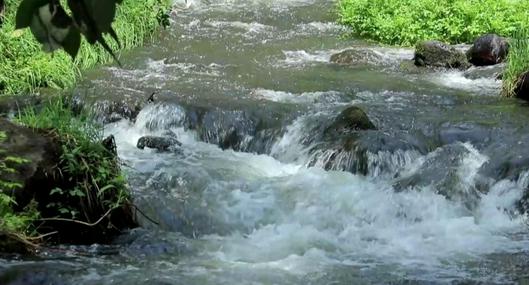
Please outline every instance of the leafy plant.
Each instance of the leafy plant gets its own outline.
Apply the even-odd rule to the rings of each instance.
[[[479,36],[486,33],[495,33],[505,36],[512,36],[519,28],[529,26],[529,1],[521,0],[339,0],[338,8],[341,22],[351,27],[351,31],[353,35],[370,39],[387,44],[411,46],[422,40],[439,40],[452,43],[469,43]]]
[[[23,186],[19,182],[5,181],[0,178],[0,232],[15,233],[19,235],[23,235],[30,230],[31,223],[38,218],[38,211],[36,211],[35,203],[30,203],[23,211],[16,213],[13,210],[13,206],[15,202],[9,194],[8,196],[9,191],[15,190]],[[25,159],[17,157],[6,155],[5,150],[0,149],[0,174],[11,173],[16,172],[15,166],[23,164],[27,162]],[[0,142],[6,141],[7,137],[6,133],[0,130]]]

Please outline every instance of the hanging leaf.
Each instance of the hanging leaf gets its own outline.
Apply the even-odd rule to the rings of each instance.
[[[98,28],[101,33],[108,33],[111,29],[111,25],[114,19],[116,11],[116,4],[115,0],[86,0],[88,3],[87,8],[88,6],[88,11],[92,16]]]
[[[30,28],[35,37],[43,46],[43,50],[47,52],[51,52],[57,49],[62,48],[74,58],[77,54],[80,46],[80,33],[73,25],[73,21],[60,4],[59,2],[51,1],[50,3],[39,8],[33,13]]]
[[[20,29],[25,28],[30,26],[32,21],[33,16],[37,9],[43,6],[48,4],[50,2],[47,0],[23,0],[18,7],[16,15],[16,21],[15,28]]]
[[[63,48],[74,60],[78,52],[80,47],[81,41],[81,35],[79,31],[75,28],[71,28],[68,34],[62,43]]]
[[[119,65],[121,64],[112,50],[108,45],[103,37],[103,33],[106,32],[110,33],[113,38],[117,40],[117,36],[113,30],[111,24],[115,15],[115,10],[116,0],[68,0],[67,2],[70,9],[72,11],[74,23],[90,44],[93,44],[97,42],[110,54]],[[109,10],[110,11],[103,12],[101,16],[94,16],[103,10]],[[98,23],[101,19],[102,23]]]

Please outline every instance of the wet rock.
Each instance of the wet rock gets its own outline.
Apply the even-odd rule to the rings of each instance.
[[[92,104],[83,100],[79,95],[76,95],[72,103],[74,109],[80,111],[86,108],[97,116],[97,120],[103,123],[110,123],[119,121],[123,119],[134,121],[146,103],[146,99],[139,97],[130,98],[126,97],[120,99],[110,100],[100,100]],[[87,106],[84,104],[90,104]]]
[[[507,39],[499,36],[495,34],[487,34],[480,37],[475,40],[472,46],[467,52],[467,57],[470,63],[474,65],[479,66],[494,65],[502,62],[506,59],[509,49],[509,45]]]
[[[350,133],[362,130],[371,130],[376,129],[375,125],[372,123],[366,113],[360,108],[356,106],[351,106],[342,111],[328,127],[326,128],[325,133],[328,134],[343,134]]]
[[[330,58],[330,62],[343,65],[362,65],[379,62],[381,61],[380,57],[374,52],[370,50],[348,49],[347,50],[334,54]]]
[[[491,130],[485,126],[480,125],[471,123],[452,123],[448,122],[441,125],[439,131],[439,140],[441,145],[446,145],[458,142],[469,142],[476,146],[482,146],[490,143],[491,139]]]
[[[484,78],[501,80],[502,75],[505,68],[505,65],[502,63],[490,66],[480,66],[472,67],[465,71],[464,74],[465,78],[467,78],[473,80]]]
[[[172,148],[176,148],[174,147],[183,145],[176,139],[171,137],[148,136],[147,136],[143,136],[138,140],[137,144],[137,148],[142,149],[146,148],[145,147],[149,148],[156,149],[159,151],[168,151]]]
[[[423,189],[428,186],[432,186],[434,191],[438,194],[442,195],[451,200],[459,200],[463,202],[467,209],[471,210],[475,208],[479,202],[480,192],[476,187],[472,180],[468,181],[468,175],[473,175],[469,171],[468,173],[461,171],[466,159],[478,162],[480,157],[476,154],[466,145],[459,143],[444,146],[430,153],[424,159],[416,161],[416,171],[409,174],[405,171],[397,176],[399,177],[393,187],[398,191],[414,189]]]
[[[425,66],[449,68],[455,68],[464,69],[470,67],[470,66],[464,53],[458,49],[454,47],[444,43],[437,41],[425,41],[417,44],[415,52],[414,61],[417,66]]]
[[[529,101],[529,70],[521,75],[517,85],[514,91],[516,97],[524,100]]]

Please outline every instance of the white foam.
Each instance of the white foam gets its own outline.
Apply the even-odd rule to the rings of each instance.
[[[446,87],[453,88],[485,95],[492,95],[496,96],[501,88],[501,80],[486,78],[470,79],[465,77],[463,71],[448,71],[444,72],[438,72],[428,76],[429,80],[435,83]]]
[[[285,58],[282,62],[288,65],[300,65],[310,63],[328,63],[331,56],[334,52],[333,50],[317,51],[310,53],[304,50],[299,50],[295,51],[283,51]]]
[[[334,91],[309,92],[299,93],[299,94],[288,92],[274,90],[262,89],[259,88],[252,91],[251,96],[275,102],[294,103],[317,103],[321,101],[329,102],[330,101],[337,101],[340,94],[340,92]]]

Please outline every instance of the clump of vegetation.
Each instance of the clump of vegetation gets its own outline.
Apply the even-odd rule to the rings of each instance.
[[[102,140],[102,128],[93,121],[90,116],[74,114],[65,99],[54,99],[37,110],[31,107],[20,112],[17,122],[33,129],[35,136],[46,141],[42,150],[51,151],[37,164],[39,169],[29,176],[24,176],[24,181],[15,181],[21,177],[12,175],[31,162],[23,158],[11,156],[7,150],[0,150],[0,252],[23,251],[30,249],[45,238],[54,242],[83,243],[108,242],[124,229],[136,226],[126,180],[121,171],[113,138]],[[0,143],[7,139],[6,132],[0,132]],[[1,145],[9,146],[13,142]]]
[[[508,58],[505,70],[503,76],[502,96],[507,97],[514,97],[516,89],[524,72],[529,72],[529,30],[527,29],[522,29],[516,32],[510,42],[510,46]]]
[[[112,58],[111,54],[106,52],[102,46],[95,45],[81,44],[79,52],[73,62],[67,53],[62,51],[51,54],[47,54],[42,51],[39,43],[34,37],[29,29],[15,30],[15,13],[22,0],[6,0],[6,12],[0,34],[0,66],[0,94],[18,94],[24,92],[33,92],[42,87],[48,87],[56,89],[63,89],[73,86],[80,74],[81,70],[94,66],[95,64],[109,62]],[[143,43],[146,38],[153,35],[155,30],[163,23],[167,21],[166,12],[169,7],[169,0],[127,0],[118,6],[116,19],[112,24],[123,49],[129,49]],[[116,42],[108,41],[111,50],[118,50],[119,46]]]
[[[48,136],[55,138],[62,147],[60,158],[55,175],[60,175],[59,182],[49,193],[46,205],[39,205],[40,215],[46,218],[40,218],[39,232],[44,232],[48,229],[58,231],[62,242],[105,242],[124,228],[136,225],[132,216],[130,197],[125,177],[121,173],[113,141],[106,145],[102,143],[102,127],[94,123],[90,116],[84,115],[75,115],[64,99],[57,99],[49,103],[38,112],[33,108],[22,111],[18,119],[23,125],[40,130],[46,130]]]
[[[340,22],[350,26],[354,35],[374,40],[385,44],[411,46],[422,40],[438,40],[455,44],[460,43],[469,43],[479,36],[486,33],[495,33],[505,37],[513,36],[516,31],[529,25],[529,1],[523,0],[339,0]]]

